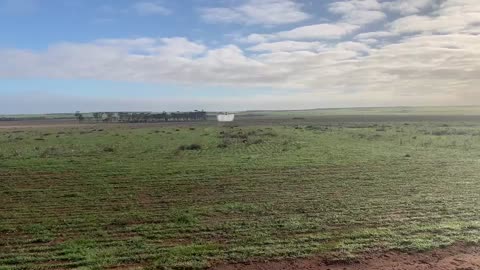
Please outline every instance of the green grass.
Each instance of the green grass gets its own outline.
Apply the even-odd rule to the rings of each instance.
[[[324,125],[300,124],[292,125],[223,127],[215,125],[201,125],[194,128],[169,126],[136,128],[117,126],[15,130],[0,130],[0,269],[49,269],[64,268],[97,269],[125,265],[164,269],[204,268],[218,261],[236,262],[257,259],[304,257],[314,255],[321,255],[334,260],[351,260],[363,252],[383,250],[422,251],[449,245],[459,241],[477,245],[480,238],[480,123],[467,122],[356,123]],[[185,145],[201,145],[199,150],[178,150]]]

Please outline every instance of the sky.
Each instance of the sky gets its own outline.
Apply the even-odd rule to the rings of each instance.
[[[179,1],[149,0],[0,0],[0,114],[69,112],[76,111],[169,111],[203,109],[211,111],[386,106],[417,106],[480,105],[480,1],[476,0],[185,0]]]

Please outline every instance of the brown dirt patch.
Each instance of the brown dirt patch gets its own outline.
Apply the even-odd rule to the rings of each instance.
[[[151,207],[154,203],[152,196],[149,191],[145,190],[142,190],[142,191],[138,193],[138,201],[141,206],[145,208]]]
[[[109,267],[105,269],[114,270],[129,270],[144,269],[144,266],[140,264],[124,264],[126,265],[122,265],[110,267]]]
[[[54,119],[46,119],[44,120],[27,120],[5,121],[0,121],[0,129],[18,129],[20,130],[34,128],[43,128],[64,127],[68,127],[87,126],[92,125],[91,123],[83,124],[77,123],[79,122],[74,120]]]
[[[411,254],[396,252],[389,252],[381,254],[366,255],[357,262],[349,264],[337,263],[329,263],[325,259],[321,258],[291,260],[267,262],[256,262],[237,264],[225,264],[216,266],[211,268],[213,270],[296,270],[300,269],[311,270],[480,270],[480,246],[474,246],[456,245],[447,248],[423,253],[415,253]]]

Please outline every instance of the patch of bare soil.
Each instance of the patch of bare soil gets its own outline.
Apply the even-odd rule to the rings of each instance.
[[[144,267],[142,265],[138,264],[132,264],[130,265],[123,265],[112,267],[107,268],[107,269],[112,270],[131,270],[144,269]]]
[[[0,129],[16,129],[37,128],[41,128],[62,127],[74,127],[79,126],[84,124],[77,123],[79,122],[74,120],[52,119],[46,120],[28,120],[6,121],[0,121]]]
[[[268,262],[255,262],[239,264],[224,264],[213,267],[212,270],[295,270],[299,269],[312,270],[480,270],[480,247],[459,245],[455,245],[447,248],[423,253],[414,253],[410,254],[397,252],[389,252],[382,254],[366,255],[357,262],[348,264],[338,263],[330,263],[326,260],[322,258],[304,259],[280,261]]]

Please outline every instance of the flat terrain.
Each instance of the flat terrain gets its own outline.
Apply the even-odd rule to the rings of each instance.
[[[438,107],[432,106],[430,107],[373,107],[341,108],[329,108],[319,109],[301,110],[269,111],[249,111],[237,113],[240,115],[254,115],[261,116],[261,115],[269,117],[276,116],[280,117],[291,116],[350,116],[354,115],[361,116],[394,116],[405,116],[410,115],[421,116],[419,115],[428,116],[452,116],[473,115],[477,116],[480,115],[480,106],[464,106]]]
[[[22,125],[1,123],[0,136],[0,269],[144,269],[188,269],[193,268],[240,269],[381,269],[379,263],[394,269],[478,269],[480,230],[480,117],[459,115],[293,116],[244,116],[231,126],[223,126],[213,122],[141,124],[110,124]],[[449,262],[434,268],[425,268],[443,260]],[[418,268],[407,268],[409,262]]]

